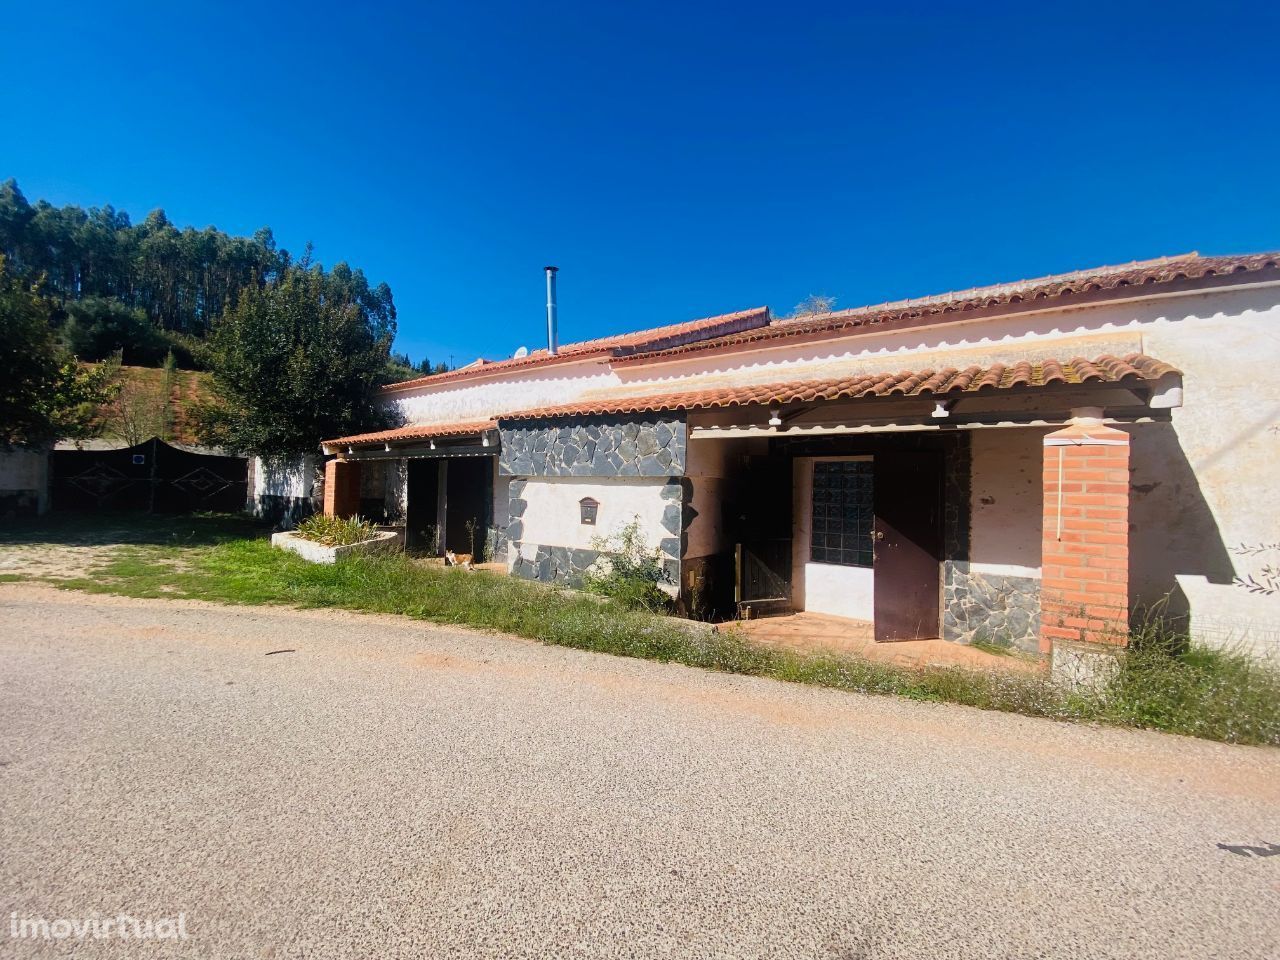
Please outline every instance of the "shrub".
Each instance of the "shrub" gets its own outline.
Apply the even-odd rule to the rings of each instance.
[[[159,366],[169,349],[169,344],[162,332],[149,321],[142,310],[131,308],[114,299],[94,297],[88,297],[67,306],[68,318],[62,330],[68,349],[82,361],[102,361],[117,353],[122,354],[122,362],[129,365]]]
[[[637,517],[610,536],[593,538],[592,547],[605,555],[583,576],[583,588],[588,592],[612,598],[633,609],[665,612],[671,608],[671,599],[659,586],[671,582],[664,569],[660,552],[649,547]]]
[[[360,517],[342,518],[320,514],[315,514],[300,522],[295,533],[305,539],[328,547],[349,545],[372,539],[377,532],[376,527],[371,522]]]
[[[1259,661],[1243,650],[1214,649],[1195,642],[1184,634],[1148,625],[1131,635],[1129,648],[1120,655],[1118,668],[1096,708],[1104,719],[1128,726],[1147,727],[1229,742],[1280,743],[1280,673],[1273,662]]]

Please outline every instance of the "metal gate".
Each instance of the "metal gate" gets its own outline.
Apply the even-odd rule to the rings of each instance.
[[[787,537],[736,544],[736,598],[739,617],[749,618],[764,613],[781,613],[790,610],[792,595],[791,573],[792,561],[792,541]]]
[[[247,493],[247,458],[188,452],[155,438],[135,446],[116,450],[56,450],[50,456],[51,508],[66,510],[137,510],[167,513],[202,511],[234,512],[245,508]]]

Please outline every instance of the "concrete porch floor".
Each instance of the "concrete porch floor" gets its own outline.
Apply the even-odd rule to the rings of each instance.
[[[1008,655],[995,654],[968,645],[933,639],[879,643],[873,641],[873,623],[808,612],[740,621],[733,625],[753,641],[806,653],[832,652],[906,667],[953,666],[984,670],[1028,673],[1043,670],[1044,663],[1038,658],[1016,653]]]

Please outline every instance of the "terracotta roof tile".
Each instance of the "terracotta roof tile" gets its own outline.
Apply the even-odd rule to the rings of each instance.
[[[772,405],[877,397],[947,395],[1084,383],[1129,383],[1151,381],[1180,372],[1167,363],[1139,353],[1123,357],[1103,356],[1095,359],[1045,360],[955,368],[910,370],[892,374],[859,374],[841,378],[732,387],[622,398],[602,398],[500,415],[499,420],[540,419],[555,417],[646,413],[669,410],[701,410],[757,404]]]
[[[773,320],[766,326],[659,350],[638,351],[617,359],[617,363],[643,362],[728,346],[823,333],[843,333],[898,324],[936,323],[969,318],[975,311],[1011,305],[1056,301],[1110,292],[1120,297],[1129,288],[1147,288],[1182,281],[1201,281],[1213,277],[1262,272],[1280,276],[1280,252],[1233,256],[1201,256],[1195,253],[1108,267],[1103,267],[919,298],[897,301],[807,317]]]
[[[481,421],[418,425],[411,425],[398,428],[323,441],[324,446],[347,446],[376,444],[417,439],[453,438],[472,435],[477,435],[486,430],[495,429],[496,425],[492,420]]]
[[[532,350],[527,356],[497,361],[478,360],[452,371],[388,385],[381,389],[387,391],[445,383],[479,375],[597,357],[621,357],[640,351],[666,350],[708,337],[717,337],[767,325],[769,321],[768,307],[758,308],[688,321],[639,331],[561,345],[554,356],[545,349]]]

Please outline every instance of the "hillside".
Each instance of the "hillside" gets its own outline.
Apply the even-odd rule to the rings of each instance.
[[[121,366],[120,371],[122,386],[119,396],[111,403],[101,408],[99,414],[104,439],[123,441],[131,445],[157,436],[167,441],[187,445],[196,445],[194,409],[197,404],[210,398],[212,375],[202,372],[133,366]]]

